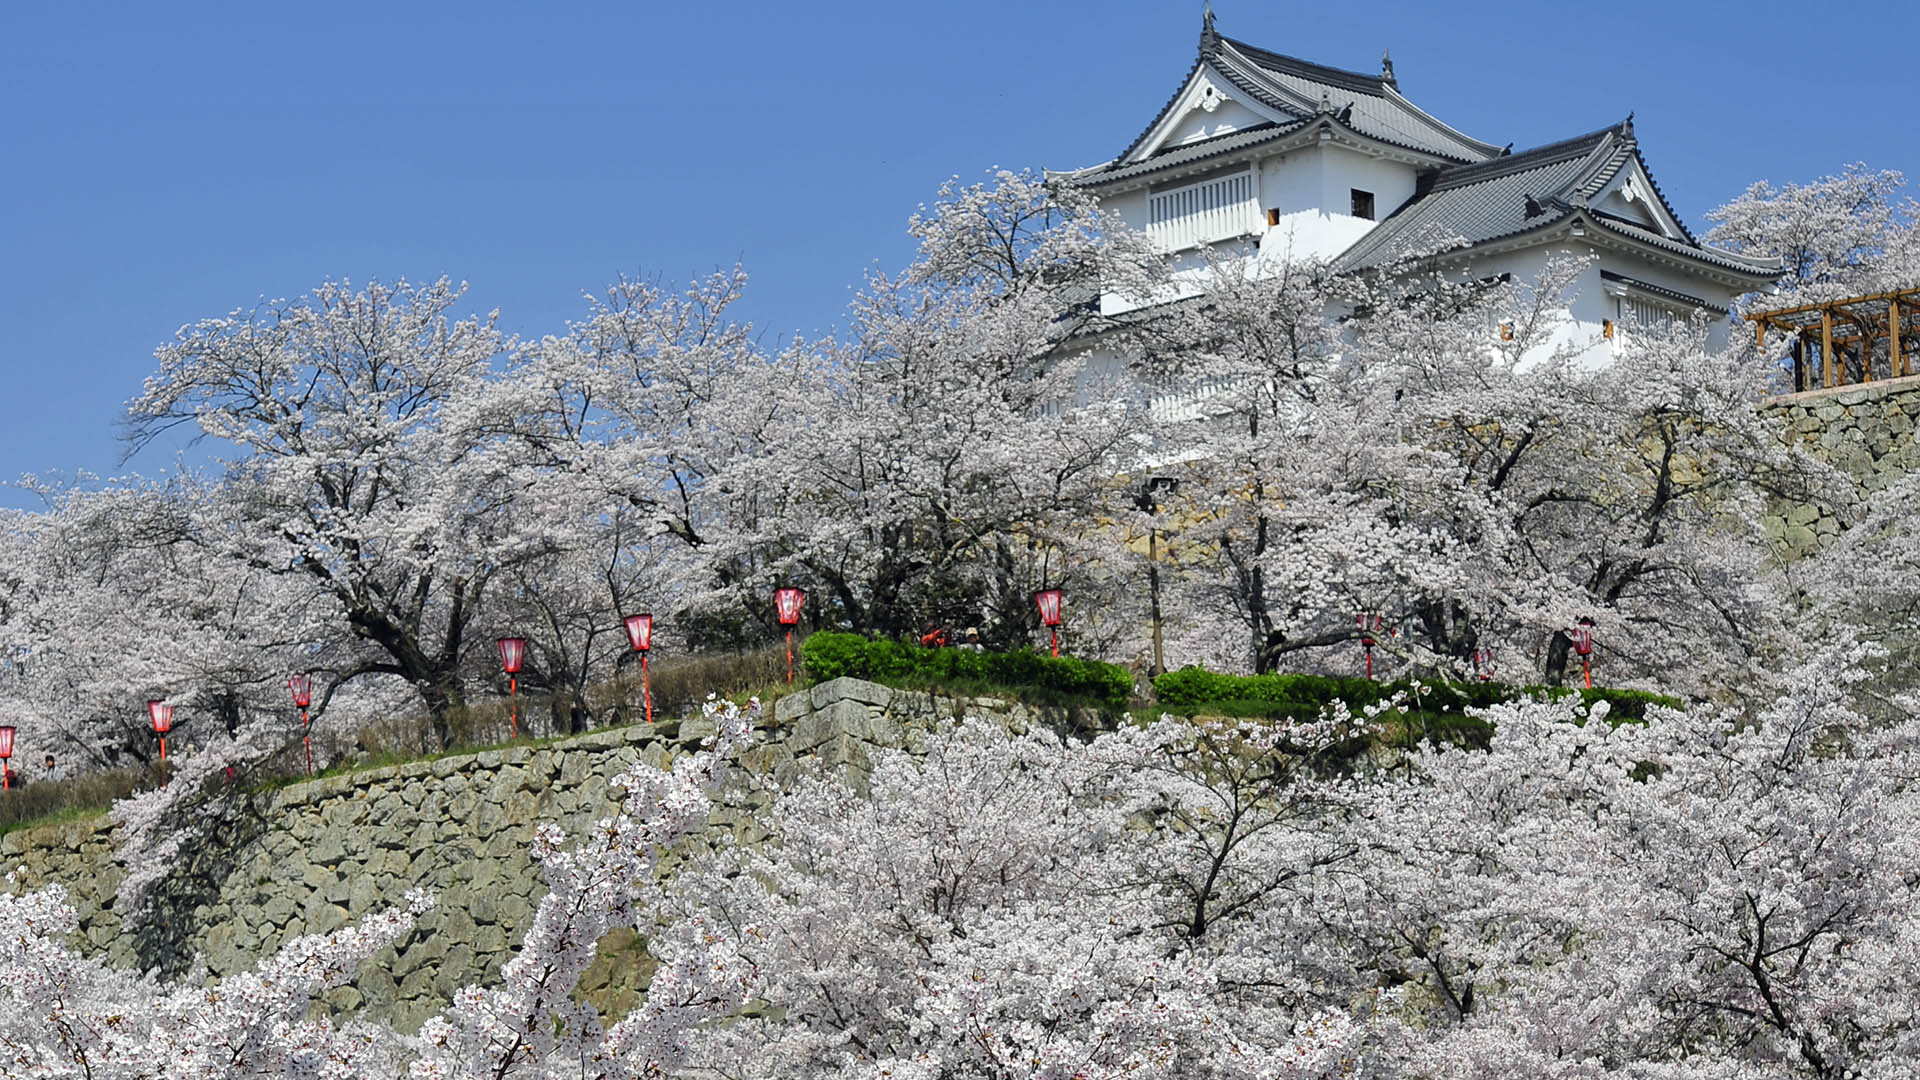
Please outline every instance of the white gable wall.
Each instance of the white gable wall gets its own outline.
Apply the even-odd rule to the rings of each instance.
[[[1199,108],[1192,109],[1175,124],[1163,145],[1172,147],[1238,131],[1267,122],[1267,118],[1235,100],[1219,100],[1212,111]]]

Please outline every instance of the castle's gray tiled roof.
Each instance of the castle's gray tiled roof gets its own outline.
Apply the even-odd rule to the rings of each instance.
[[[1686,255],[1735,272],[1772,279],[1781,275],[1783,264],[1779,258],[1756,258],[1702,244],[1679,241],[1633,223],[1597,216],[1594,221],[1599,227],[1637,241],[1678,254]]]
[[[1637,149],[1631,119],[1596,132],[1514,154],[1448,127],[1401,96],[1389,68],[1377,76],[1332,68],[1275,53],[1217,34],[1210,13],[1204,24],[1198,54],[1181,86],[1125,151],[1108,163],[1051,176],[1070,185],[1098,188],[1200,163],[1325,126],[1423,155],[1432,167],[1422,175],[1415,195],[1334,261],[1336,270],[1353,271],[1383,265],[1450,240],[1477,246],[1549,227],[1579,213],[1609,234],[1696,259],[1738,274],[1761,278],[1778,273],[1777,261],[1754,259],[1699,244],[1672,209]],[[1204,66],[1281,120],[1134,158]],[[1591,210],[1588,206],[1629,163],[1637,165],[1681,237]]]
[[[1087,184],[1103,184],[1161,171],[1227,154],[1246,147],[1278,139],[1301,130],[1306,122],[1297,121],[1283,125],[1269,123],[1180,147],[1129,166],[1100,166],[1063,174],[1055,173],[1070,183]]]
[[[1488,161],[1441,170],[1408,202],[1340,256],[1335,269],[1349,271],[1384,265],[1451,239],[1478,245],[1550,226],[1578,212],[1631,162],[1637,162],[1644,173],[1630,119],[1590,134]],[[1678,240],[1641,225],[1586,210],[1595,225],[1631,239],[1747,275],[1766,275],[1778,270],[1772,263],[1701,245],[1688,234]],[[1677,223],[1678,219],[1656,186],[1654,194]]]
[[[1501,152],[1497,146],[1475,140],[1438,121],[1401,96],[1391,80],[1302,61],[1217,35],[1210,21],[1202,35],[1199,55],[1180,86],[1151,122],[1118,157],[1104,164],[1059,175],[1075,185],[1102,185],[1182,163],[1195,157],[1210,157],[1298,129],[1317,117],[1331,117],[1360,135],[1437,158],[1463,163],[1483,160]],[[1206,65],[1250,98],[1285,118],[1282,122],[1161,151],[1139,161],[1129,161],[1175,105],[1195,71]],[[1265,134],[1249,138],[1255,130]]]
[[[1606,171],[1616,151],[1631,144],[1621,141],[1622,125],[1517,154],[1443,171],[1426,188],[1340,256],[1336,264],[1341,269],[1357,269],[1392,262],[1447,238],[1478,244],[1535,228],[1565,216],[1572,208],[1562,200],[1584,186],[1594,173]],[[1532,197],[1541,210],[1528,218],[1527,198]]]
[[[1359,133],[1385,142],[1461,162],[1480,161],[1498,154],[1501,148],[1472,138],[1445,125],[1410,102],[1381,76],[1370,76],[1309,63],[1226,38],[1217,38],[1217,44],[1207,57],[1224,76],[1268,105],[1304,119],[1325,109],[1343,117],[1345,124]]]

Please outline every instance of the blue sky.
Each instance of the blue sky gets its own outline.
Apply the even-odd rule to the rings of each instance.
[[[176,459],[160,448],[120,466],[117,417],[152,367],[152,350],[184,323],[306,290],[330,276],[468,280],[476,308],[498,308],[509,331],[537,336],[581,312],[580,294],[623,274],[679,280],[742,260],[753,278],[744,314],[774,336],[831,330],[866,268],[906,262],[905,218],[951,174],[976,179],[994,166],[1063,168],[1103,161],[1124,147],[1177,86],[1195,53],[1200,2],[975,2],[963,5],[817,3],[237,5],[7,5],[0,15],[0,478],[67,471],[167,473]],[[1404,94],[1469,135],[1522,148],[1612,124],[1630,110],[1656,176],[1689,225],[1756,179],[1807,180],[1858,160],[1920,176],[1909,62],[1920,19],[1906,3],[1851,4],[1843,21],[1791,4],[1313,4],[1218,0],[1222,33],[1321,63],[1373,72],[1390,46]],[[0,504],[29,505],[22,493],[0,489]]]

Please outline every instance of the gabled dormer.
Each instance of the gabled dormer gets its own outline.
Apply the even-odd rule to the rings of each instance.
[[[1419,174],[1495,156],[1501,151],[1440,122],[1402,96],[1388,58],[1377,76],[1333,68],[1264,50],[1220,35],[1209,12],[1204,22],[1197,57],[1177,90],[1143,131],[1117,157],[1101,166],[1052,175],[1055,180],[1095,191],[1108,209],[1172,254],[1241,240],[1331,258],[1412,195]]]
[[[1254,100],[1207,64],[1200,64],[1192,71],[1186,84],[1137,143],[1127,160],[1145,161],[1160,152],[1251,129],[1288,123],[1295,119]]]

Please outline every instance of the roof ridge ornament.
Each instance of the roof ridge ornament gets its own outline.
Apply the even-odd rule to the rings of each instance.
[[[1201,36],[1201,46],[1203,50],[1218,42],[1219,36],[1215,26],[1214,14],[1210,1],[1204,5],[1203,16],[1203,26]]]
[[[1383,51],[1381,78],[1384,84],[1397,90],[1397,81],[1394,66],[1390,56],[1390,48]]]
[[[1626,139],[1637,142],[1634,126],[1634,111],[1630,111],[1626,118],[1621,125],[1621,133]]]

